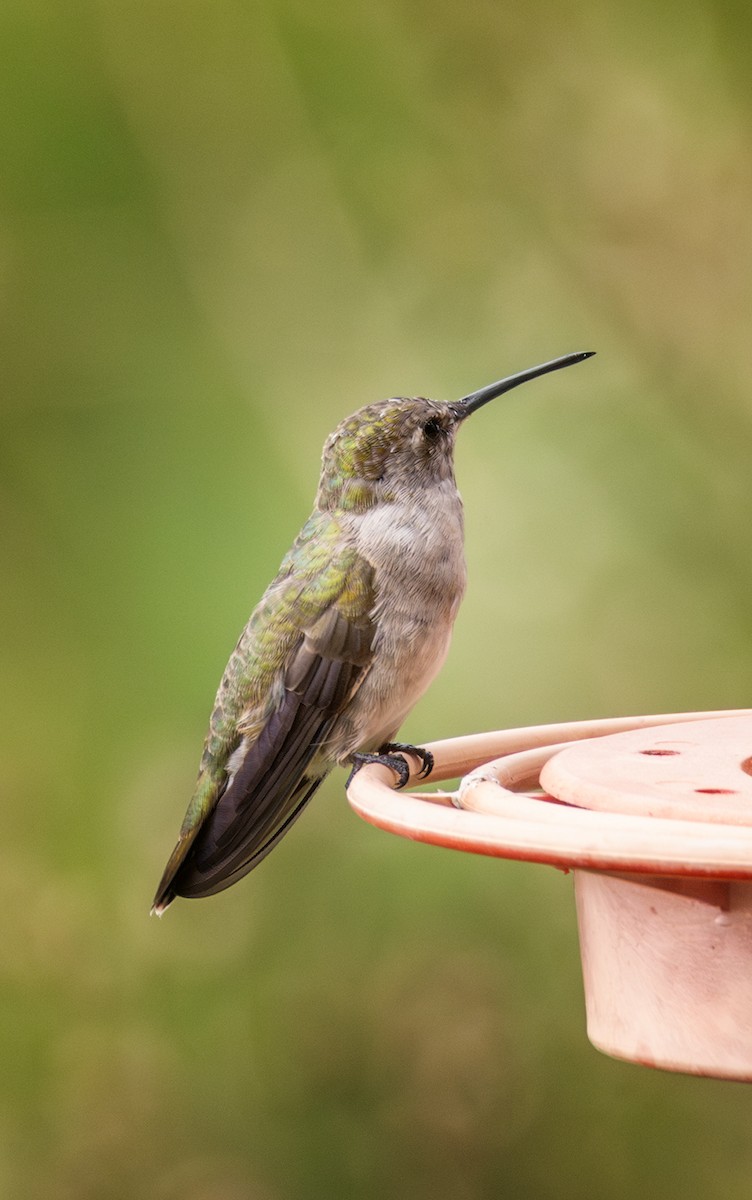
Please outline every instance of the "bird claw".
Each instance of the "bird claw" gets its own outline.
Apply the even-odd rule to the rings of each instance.
[[[386,766],[392,770],[398,777],[394,790],[400,790],[407,785],[410,775],[410,769],[404,754],[411,754],[419,759],[422,765],[418,775],[419,780],[427,778],[434,766],[434,759],[430,751],[410,744],[389,742],[383,745],[377,753],[354,753],[349,757],[353,765],[346,784],[347,789],[359,770],[365,765],[375,763]]]
[[[380,748],[380,754],[390,754],[397,752],[404,754],[409,754],[419,759],[422,765],[418,775],[418,779],[427,779],[434,767],[434,756],[429,750],[408,743],[390,742]]]

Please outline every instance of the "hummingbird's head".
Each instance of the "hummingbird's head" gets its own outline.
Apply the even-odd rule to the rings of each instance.
[[[393,398],[365,406],[342,422],[326,441],[323,453],[321,478],[317,502],[321,509],[343,508],[347,510],[362,511],[376,503],[390,501],[452,477],[455,433],[461,419],[456,405],[419,398]]]
[[[421,398],[394,398],[365,406],[341,423],[325,442],[317,504],[322,511],[339,508],[351,511],[363,511],[375,504],[402,498],[453,478],[453,456],[457,428],[467,417],[492,399],[533,378],[591,357],[593,352],[582,352],[564,356],[505,378],[453,402],[439,402]]]

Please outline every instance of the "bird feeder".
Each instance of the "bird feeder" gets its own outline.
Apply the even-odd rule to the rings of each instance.
[[[594,1046],[613,1056],[664,1069],[737,1080],[752,1080],[752,709],[720,713],[696,713],[599,720],[480,734],[430,744],[435,762],[431,783],[462,778],[457,791],[396,792],[391,770],[380,764],[365,767],[354,776],[347,793],[353,809],[369,822],[402,836],[458,850],[545,864],[573,871],[589,1037]]]

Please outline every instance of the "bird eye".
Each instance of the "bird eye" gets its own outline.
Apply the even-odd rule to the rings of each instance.
[[[435,441],[443,432],[442,427],[438,420],[433,417],[425,422],[422,428],[424,436],[430,441]]]

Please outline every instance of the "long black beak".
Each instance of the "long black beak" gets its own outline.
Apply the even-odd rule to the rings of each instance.
[[[596,352],[576,352],[555,359],[512,375],[469,394],[453,404],[462,420],[493,399],[521,384],[545,374],[580,362],[593,356]]]

